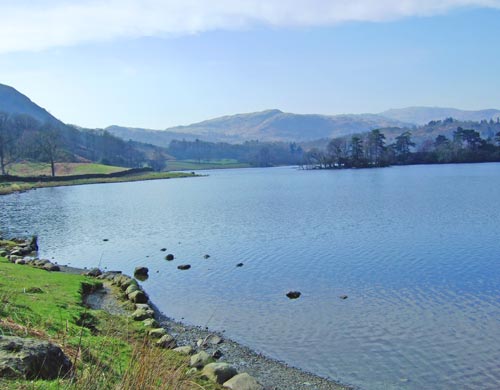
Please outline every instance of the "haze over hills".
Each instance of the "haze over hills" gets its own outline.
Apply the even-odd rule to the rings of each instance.
[[[409,108],[391,109],[383,112],[378,115],[395,120],[408,123],[412,123],[418,125],[427,125],[430,121],[443,120],[450,117],[461,121],[477,121],[495,119],[500,116],[500,110],[494,109],[487,109],[475,111],[469,110],[463,110],[452,108],[430,107],[407,107]]]
[[[484,119],[488,120],[500,116],[500,110],[493,110],[467,111],[450,108],[424,107],[411,107],[400,109],[392,109],[379,114],[354,114],[332,115],[299,114],[287,113],[275,109],[258,112],[225,116],[196,123],[190,125],[173,127],[162,131],[156,130],[111,126],[105,129],[120,138],[149,143],[160,146],[167,146],[174,139],[180,139],[193,140],[198,139],[214,142],[220,142],[239,143],[250,140],[269,141],[285,141],[307,142],[369,131],[378,128],[413,128],[427,123],[432,120],[442,120],[449,117],[462,121],[479,121]]]
[[[190,140],[198,138],[206,141],[219,142],[239,143],[251,140],[268,141],[292,141],[301,142],[344,135],[354,133],[368,131],[375,128],[411,126],[411,124],[372,114],[353,114],[329,116],[325,115],[286,113],[276,109],[258,112],[225,116],[185,126],[180,126],[169,128],[164,131],[154,131],[146,129],[134,129],[116,126],[105,128],[111,133],[122,138],[146,142],[161,146],[167,146],[172,139],[183,139]]]
[[[433,136],[434,132],[443,131],[448,133],[461,124],[447,123],[445,128],[420,126],[432,120],[441,120],[451,117],[461,122],[488,120],[500,117],[500,110],[492,109],[475,111],[433,107],[411,107],[399,109],[391,109],[378,114],[355,114],[333,115],[300,114],[286,113],[276,109],[252,113],[230,115],[204,121],[185,126],[178,126],[162,130],[155,130],[117,126],[109,126],[105,130],[122,139],[165,147],[174,139],[192,141],[196,139],[215,142],[241,143],[249,140],[294,142],[307,142],[369,131],[376,128],[387,129],[387,135],[399,134],[402,128],[411,129],[415,137]],[[43,123],[48,121],[63,124],[47,111],[10,86],[0,84],[0,112],[11,114],[25,114],[33,117]],[[482,129],[483,133],[489,129]]]

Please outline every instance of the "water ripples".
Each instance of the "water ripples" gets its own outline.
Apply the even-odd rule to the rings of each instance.
[[[289,168],[216,171],[206,178],[44,189],[0,198],[0,229],[22,234],[27,232],[39,234],[43,254],[63,263],[89,267],[98,265],[131,273],[136,265],[148,265],[151,277],[143,284],[155,302],[166,314],[186,322],[225,331],[230,337],[287,363],[366,389],[449,389],[492,390],[500,387],[500,258],[500,210],[495,206],[500,196],[500,164],[480,164],[476,165],[399,167],[390,169],[304,172]],[[302,291],[301,298],[292,302],[284,296],[289,289]],[[177,257],[172,263],[164,260],[163,246]],[[189,271],[181,272],[175,267],[182,262],[193,265]]]

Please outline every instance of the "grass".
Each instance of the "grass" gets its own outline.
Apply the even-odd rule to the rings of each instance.
[[[55,163],[56,172],[56,176],[63,176],[83,174],[90,174],[94,173],[103,174],[107,174],[122,171],[126,169],[122,167],[104,165],[95,163]],[[17,176],[39,176],[43,175],[47,176],[51,176],[51,169],[50,164],[37,162],[23,162],[13,164],[8,167],[9,174]]]
[[[237,160],[231,159],[224,159],[222,160],[182,160],[168,161],[166,169],[170,171],[183,170],[198,170],[207,169],[240,168],[245,168],[250,167],[250,164],[238,162]]]
[[[137,181],[152,180],[191,177],[197,176],[191,173],[173,172],[149,172],[151,173],[139,174],[135,174],[121,177],[86,179],[72,180],[61,182],[39,182],[35,183],[19,182],[0,182],[0,195],[4,195],[16,192],[20,192],[38,188],[50,187],[67,186],[102,183],[112,183]]]
[[[221,389],[218,385],[203,380],[197,375],[187,376],[187,357],[173,351],[160,349],[150,345],[146,338],[142,323],[135,322],[124,316],[115,316],[103,311],[87,309],[82,303],[82,284],[89,286],[96,285],[96,281],[83,276],[56,272],[52,273],[27,266],[15,265],[0,257],[0,334],[13,335],[50,340],[59,344],[74,364],[75,371],[72,378],[60,379],[49,381],[41,380],[33,381],[0,379],[0,389],[60,389],[76,390],[119,389],[127,390],[138,389],[203,389],[210,390]],[[42,289],[36,292],[33,288]]]

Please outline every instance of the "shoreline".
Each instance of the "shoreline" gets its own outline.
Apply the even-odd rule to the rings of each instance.
[[[323,377],[264,355],[247,346],[226,337],[224,333],[213,331],[206,327],[191,325],[173,319],[158,309],[153,301],[149,298],[148,303],[154,312],[154,317],[158,322],[169,334],[173,336],[180,346],[191,346],[195,350],[202,350],[211,355],[215,353],[221,353],[221,357],[217,361],[223,363],[229,363],[240,372],[246,372],[255,378],[267,390],[353,390],[354,387],[336,382],[335,380]],[[103,289],[90,294],[85,302],[93,309],[104,310],[112,314],[123,314],[124,309],[119,302],[123,302],[110,282],[104,284]],[[90,270],[61,265],[61,272],[81,274],[86,274]],[[219,344],[206,343],[200,346],[200,341],[207,340],[213,336],[218,336],[223,341]],[[141,285],[142,290],[147,293]]]
[[[168,179],[198,177],[203,177],[204,175],[195,174],[194,172],[177,172],[169,171],[167,172],[157,172],[145,174],[128,176],[81,179],[62,181],[16,182],[6,182],[0,183],[0,196],[16,193],[21,193],[40,188],[74,186],[92,184],[120,183],[125,182],[131,182]]]

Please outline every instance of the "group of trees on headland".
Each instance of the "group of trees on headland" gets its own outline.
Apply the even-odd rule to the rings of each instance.
[[[383,132],[377,129],[364,134],[338,138],[330,140],[325,150],[314,148],[305,153],[302,166],[311,169],[331,169],[354,168],[383,167],[393,165],[481,162],[500,162],[500,131],[493,136],[486,139],[482,138],[480,133],[473,129],[465,129],[458,126],[450,138],[444,135],[439,135],[432,141],[423,142],[417,149],[410,131],[405,131],[395,138],[393,143],[387,144],[387,139]]]
[[[156,149],[162,149],[151,146],[147,148],[131,141],[125,141],[112,135],[106,131],[100,130],[79,129],[55,120],[43,123],[28,115],[23,114],[13,115],[0,112],[0,175],[8,174],[9,166],[16,162],[25,160],[50,163],[53,177],[55,173],[55,162],[81,162],[86,161],[128,167],[138,167],[150,164],[157,158]]]

